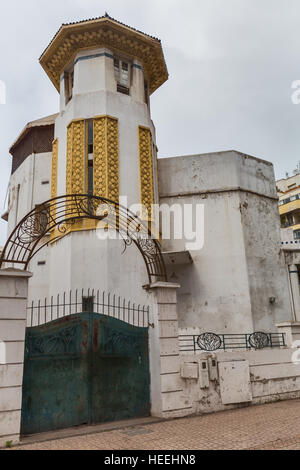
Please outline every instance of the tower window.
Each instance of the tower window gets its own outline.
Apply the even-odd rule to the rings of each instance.
[[[116,58],[114,60],[114,67],[115,77],[117,84],[117,91],[121,93],[123,93],[129,95],[130,85],[130,66],[129,62]]]
[[[149,107],[149,90],[148,83],[145,79],[144,85],[145,95],[145,102]]]
[[[64,79],[65,87],[65,92],[66,104],[71,100],[73,95],[74,77],[74,69],[71,70],[65,73]]]
[[[94,135],[93,124],[93,120],[89,120],[88,122],[87,120],[87,186],[88,194],[92,195],[93,193],[93,187],[94,167],[94,152],[93,141]]]

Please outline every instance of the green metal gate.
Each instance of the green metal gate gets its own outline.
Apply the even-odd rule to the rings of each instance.
[[[23,435],[31,434],[87,424],[94,424],[146,416],[150,415],[150,386],[148,340],[148,328],[134,326],[118,319],[96,313],[81,313],[71,315],[40,326],[28,328],[26,332],[21,431]]]

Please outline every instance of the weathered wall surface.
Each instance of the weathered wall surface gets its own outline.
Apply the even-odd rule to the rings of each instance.
[[[234,151],[159,160],[159,184],[161,204],[178,204],[182,207],[186,204],[203,204],[205,212],[204,221],[205,242],[203,249],[190,251],[193,261],[192,265],[176,266],[168,272],[172,282],[177,282],[182,286],[178,293],[179,315],[179,324],[181,328],[192,327],[200,327],[202,331],[213,331],[217,333],[249,333],[258,328],[268,332],[276,332],[276,322],[292,320],[287,274],[283,256],[280,252],[280,230],[273,164]],[[172,235],[171,240],[163,240],[163,251],[180,251],[185,249],[186,239],[176,241]],[[270,297],[275,297],[275,303],[270,303]]]
[[[10,178],[9,193],[9,204],[8,235],[9,235],[17,223],[35,207],[35,205],[40,204],[50,199],[52,153],[44,153],[40,154],[33,154],[28,157]],[[19,197],[18,194],[18,186],[20,186],[19,191]]]
[[[300,364],[293,364],[291,360],[294,349],[269,350],[260,351],[228,352],[220,352],[213,354],[205,353],[197,355],[181,355],[181,377],[190,375],[195,378],[183,378],[185,395],[192,405],[193,413],[202,413],[218,411],[281,400],[291,399],[300,397]],[[203,370],[203,363],[206,364],[207,369]],[[214,369],[212,361],[217,361]]]
[[[51,175],[52,153],[44,153],[40,154],[32,154],[21,164],[11,177],[9,189],[9,214],[7,235],[9,236],[17,224],[37,205],[49,200],[51,196]],[[32,261],[28,269],[34,274],[33,278],[29,280],[29,285],[30,299],[39,299],[43,298],[48,294],[49,272],[49,249],[45,246]],[[23,266],[15,264],[15,268],[23,269]],[[40,264],[41,262],[46,264]]]
[[[122,240],[98,240],[96,230],[75,232],[52,245],[50,251],[50,279],[49,296],[56,296],[70,290],[92,289],[109,292],[122,297],[138,305],[149,305],[151,297],[141,286],[148,284],[146,265],[141,254],[135,245],[129,246],[124,253],[124,244]]]
[[[252,315],[255,331],[269,331],[270,325],[293,319],[292,318],[290,299],[288,295],[289,290],[288,281],[288,272],[285,263],[284,254],[280,249],[280,227],[277,202],[271,199],[265,198],[252,194],[240,193],[240,200],[241,221],[243,229],[251,300]],[[274,298],[274,304],[269,300]]]
[[[20,434],[21,416],[24,352],[24,348],[26,321],[26,312],[28,285],[28,278],[32,275],[28,272],[13,270],[0,270],[0,447],[5,446],[6,442],[18,443]]]
[[[193,260],[193,265],[177,266],[169,270],[169,279],[173,282],[178,282],[181,286],[178,292],[178,311],[180,327],[199,326],[205,331],[209,331],[239,333],[245,331],[253,331],[252,323],[251,306],[243,235],[240,221],[239,198],[237,193],[224,193],[220,194],[213,194],[204,199],[200,195],[168,198],[168,204],[204,204],[205,210],[205,243],[203,249],[190,252]],[[185,249],[185,240],[165,240],[163,244],[163,251],[180,251]]]

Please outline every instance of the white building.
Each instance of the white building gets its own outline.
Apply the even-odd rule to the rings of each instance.
[[[148,207],[154,203],[204,205],[204,248],[189,251],[189,256],[165,256],[170,278],[179,282],[180,326],[235,333],[259,330],[273,332],[277,322],[291,319],[291,308],[288,293],[288,281],[284,260],[278,249],[280,239],[276,192],[273,169],[270,163],[234,151],[203,155],[157,159],[155,129],[150,113],[150,94],[167,80],[168,76],[160,41],[123,25],[108,17],[63,26],[43,54],[40,62],[60,94],[60,110],[58,114],[28,124],[10,150],[13,156],[13,170],[10,182],[8,213],[8,234],[31,209],[54,197],[74,193],[83,194],[92,193],[117,201],[126,197],[128,207],[141,203]],[[28,266],[34,275],[30,283],[29,300],[37,300],[71,290],[85,288],[110,290],[144,304],[148,297],[140,286],[147,284],[143,262],[138,253],[130,249],[121,257],[123,247],[120,241],[98,241],[94,223],[88,220],[75,223],[67,235],[40,251]],[[162,240],[162,252],[184,252],[189,241],[183,240]]]
[[[68,195],[70,201],[80,201],[81,195],[90,195],[84,201],[87,206],[95,195],[119,203],[137,212],[147,228],[150,219],[155,221],[153,232],[157,235],[163,226],[170,229],[170,238],[159,240],[169,282],[180,285],[178,292],[178,318],[180,334],[190,335],[211,332],[221,335],[239,334],[244,337],[255,332],[277,333],[276,324],[300,320],[300,315],[290,295],[294,288],[293,273],[288,271],[280,242],[280,224],[274,172],[271,163],[234,151],[166,158],[157,158],[156,134],[150,111],[150,96],[169,78],[160,41],[120,23],[106,15],[98,19],[63,25],[40,58],[40,62],[60,95],[60,113],[28,124],[10,149],[13,159],[7,212],[3,216],[8,222],[8,235],[15,245],[6,245],[2,255],[3,267],[25,268],[34,274],[29,283],[28,303],[53,299],[59,294],[65,303],[70,291],[90,290],[89,300],[98,289],[129,299],[137,305],[156,306],[145,264],[149,263],[134,246],[129,246],[123,255],[124,240],[99,239],[107,227],[91,217],[74,219],[45,231],[43,239],[37,237],[44,224],[43,218],[35,215],[46,215],[46,229],[50,219],[58,220],[61,209],[57,198]],[[167,322],[150,342],[151,396],[160,396],[162,382],[163,410],[177,416],[187,408],[194,411],[202,408],[182,404],[182,379],[202,377],[192,366],[179,370],[177,313],[172,320],[168,310],[165,320],[154,318],[153,324]],[[192,218],[198,237],[192,241],[186,232],[179,238],[168,216],[168,208],[185,214],[198,212],[199,218]],[[25,264],[27,236],[41,243],[35,247],[36,255]],[[168,291],[163,299],[158,295],[157,302],[163,313],[165,304],[174,307],[174,298]],[[160,350],[161,366],[163,379],[156,376],[155,365]],[[158,214],[154,204],[161,204],[161,224],[158,230]],[[148,220],[137,206],[142,204],[148,211]],[[24,257],[16,256],[19,246],[16,241],[22,246]],[[13,232],[20,222],[23,233]],[[154,404],[158,399],[152,399],[153,414],[158,414]],[[192,386],[187,395],[196,393]],[[177,398],[169,398],[172,392]]]

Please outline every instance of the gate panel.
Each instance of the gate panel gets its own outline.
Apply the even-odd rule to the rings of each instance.
[[[32,328],[27,328],[25,344],[24,376],[23,383],[22,412],[22,424],[21,433],[25,435],[70,427],[77,425],[88,423],[88,381],[87,358],[89,338],[89,316],[84,314],[68,317],[40,326]]]
[[[148,328],[138,328],[110,317],[93,314],[93,337],[91,367],[91,397],[92,423],[107,422],[146,416],[150,416],[150,377],[148,355]]]
[[[27,328],[25,347],[22,411],[22,434],[25,435],[65,428],[85,424],[92,424],[146,416],[150,416],[150,380],[148,350],[148,329],[133,326],[117,319],[94,313],[83,313],[72,315],[38,327]]]

